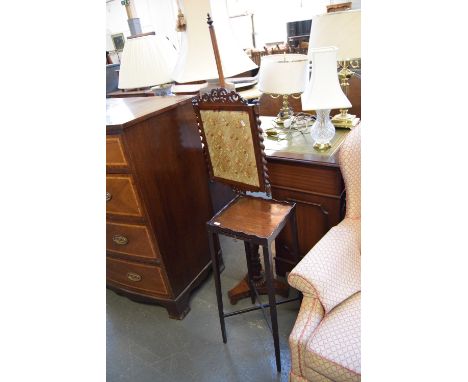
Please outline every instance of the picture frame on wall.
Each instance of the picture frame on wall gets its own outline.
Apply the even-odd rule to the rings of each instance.
[[[122,51],[124,47],[125,43],[125,37],[123,33],[119,33],[117,34],[111,35],[111,38],[112,40],[116,51]]]

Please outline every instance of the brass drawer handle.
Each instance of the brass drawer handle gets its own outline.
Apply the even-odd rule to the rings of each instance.
[[[119,245],[124,245],[128,244],[128,238],[122,235],[114,235],[112,238],[113,242]]]
[[[106,202],[110,201],[112,198],[112,194],[110,192],[106,192]]]
[[[127,277],[130,281],[135,282],[141,281],[142,277],[138,274],[133,272],[128,272],[127,275]]]

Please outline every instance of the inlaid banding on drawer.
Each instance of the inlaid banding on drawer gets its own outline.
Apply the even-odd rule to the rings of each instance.
[[[112,223],[107,223],[106,228],[106,246],[108,251],[133,256],[150,259],[160,259],[159,252],[155,247],[151,238],[148,228],[144,225]]]
[[[129,165],[125,157],[121,139],[118,137],[106,137],[106,165],[110,167],[125,167]]]
[[[151,294],[168,295],[168,291],[163,276],[161,267],[127,261],[107,258],[106,262],[107,278],[108,282],[120,285],[127,289]]]
[[[108,174],[106,177],[106,212],[110,214],[133,216],[142,216],[142,212],[141,205],[134,186],[133,183],[132,177],[128,175],[114,175]]]

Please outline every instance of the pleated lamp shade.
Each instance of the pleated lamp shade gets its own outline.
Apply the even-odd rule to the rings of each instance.
[[[175,64],[176,56],[177,52],[170,42],[165,38],[152,34],[128,38],[126,41],[122,55],[119,76],[119,89],[132,89],[153,86],[167,83],[172,81],[171,73]]]
[[[351,10],[342,12],[334,12],[315,16],[312,21],[309,42],[309,50],[322,47],[334,46],[338,48],[337,59],[341,61],[344,60],[356,59],[361,57],[361,10]]]
[[[191,82],[218,78],[218,74],[211,40],[207,22],[208,12],[212,18],[221,60],[224,76],[229,77],[257,68],[256,64],[251,60],[238,43],[231,28],[225,0],[185,0],[180,2],[181,9],[186,18],[186,30],[181,32],[181,49],[171,78],[180,83]]]
[[[259,89],[262,93],[286,95],[301,93],[304,91],[307,81],[307,56],[300,54],[277,54],[273,55],[262,56],[261,61],[259,77]]]
[[[343,92],[340,85],[337,72],[337,53],[338,49],[335,47],[323,47],[325,48],[309,49],[309,56],[312,60],[312,74],[309,82],[304,92],[301,97],[303,110],[323,110],[345,108],[350,108],[351,104]]]

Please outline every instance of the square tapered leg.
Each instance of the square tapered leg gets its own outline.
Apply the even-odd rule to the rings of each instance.
[[[221,329],[223,341],[225,344],[227,341],[226,331],[225,324],[225,320],[223,308],[222,293],[221,287],[220,272],[219,259],[214,245],[216,234],[208,230],[209,242],[210,252],[211,256],[214,279],[217,298],[218,311],[219,315]]]
[[[271,321],[275,352],[277,371],[280,372],[281,370],[280,349],[279,344],[278,326],[277,317],[276,300],[274,287],[273,284],[273,271],[270,262],[271,255],[270,254],[270,245],[269,243],[263,247],[263,251],[265,267],[265,273],[268,291],[269,302],[270,308],[270,313]]]

